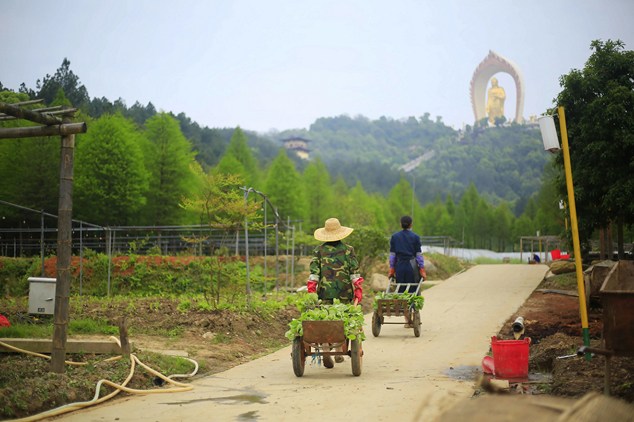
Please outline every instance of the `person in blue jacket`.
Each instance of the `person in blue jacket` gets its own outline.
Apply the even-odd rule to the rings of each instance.
[[[403,283],[418,284],[422,278],[424,281],[427,277],[424,264],[424,260],[421,249],[421,241],[419,235],[412,231],[412,218],[406,215],[400,219],[402,230],[393,234],[390,239],[390,247],[389,264],[390,268],[388,277],[395,277],[397,283]],[[409,292],[413,294],[416,290],[416,286],[410,286]]]

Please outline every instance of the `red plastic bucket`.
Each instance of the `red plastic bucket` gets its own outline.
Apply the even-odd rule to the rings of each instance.
[[[529,357],[529,346],[531,342],[531,338],[526,338],[522,340],[498,340],[496,336],[491,337],[491,346],[493,354],[494,374],[496,378],[505,379],[524,379],[528,378]]]

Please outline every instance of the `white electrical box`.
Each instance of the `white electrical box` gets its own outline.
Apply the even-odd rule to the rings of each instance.
[[[28,314],[37,314],[54,315],[56,285],[56,278],[33,277],[29,277],[29,293]]]

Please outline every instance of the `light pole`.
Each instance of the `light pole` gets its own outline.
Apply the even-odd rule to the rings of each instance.
[[[584,346],[590,346],[587,310],[582,265],[575,201],[570,157],[564,108],[560,105],[557,111],[562,139],[562,147],[570,215],[577,284]],[[553,116],[542,116],[538,118],[543,142],[545,150],[556,153],[559,149],[559,142],[554,122]]]

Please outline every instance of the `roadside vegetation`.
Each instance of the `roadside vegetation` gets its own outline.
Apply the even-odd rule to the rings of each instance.
[[[111,273],[111,296],[106,295],[107,256],[89,253],[83,266],[82,295],[79,294],[78,260],[73,260],[68,338],[81,339],[117,340],[119,335],[118,322],[125,315],[131,343],[135,346],[132,354],[141,362],[167,377],[173,374],[191,374],[197,367],[188,359],[156,352],[168,349],[184,351],[198,366],[195,375],[176,380],[186,384],[193,378],[216,373],[272,352],[290,344],[285,335],[306,294],[293,292],[296,288],[304,284],[307,268],[298,261],[296,267],[296,285],[275,287],[275,282],[263,276],[262,261],[253,257],[251,298],[247,302],[244,262],[238,259],[218,263],[212,258],[198,258],[130,255],[115,257]],[[132,359],[108,360],[116,356],[81,354],[67,354],[66,361],[83,362],[82,366],[68,365],[64,374],[49,373],[50,360],[46,357],[17,353],[0,353],[0,419],[10,419],[32,415],[67,404],[92,400],[99,380],[106,379],[121,385],[130,377],[127,388],[146,390],[166,387],[167,382],[137,364],[131,375]],[[53,318],[49,315],[28,315],[28,276],[40,276],[40,258],[0,258],[0,278],[2,285],[0,312],[10,319],[11,327],[0,329],[0,338],[35,338],[50,339],[53,335]],[[361,251],[366,258],[362,263],[367,279],[374,272],[387,274],[385,259],[378,247],[372,247],[372,233],[358,233],[364,241]],[[427,272],[432,279],[443,279],[462,270],[463,266],[458,260],[440,255],[431,255],[425,257],[434,269]],[[372,310],[374,295],[367,282],[363,304],[364,313]],[[46,276],[54,276],[55,258],[45,259]],[[99,398],[114,393],[116,388],[101,384]]]

